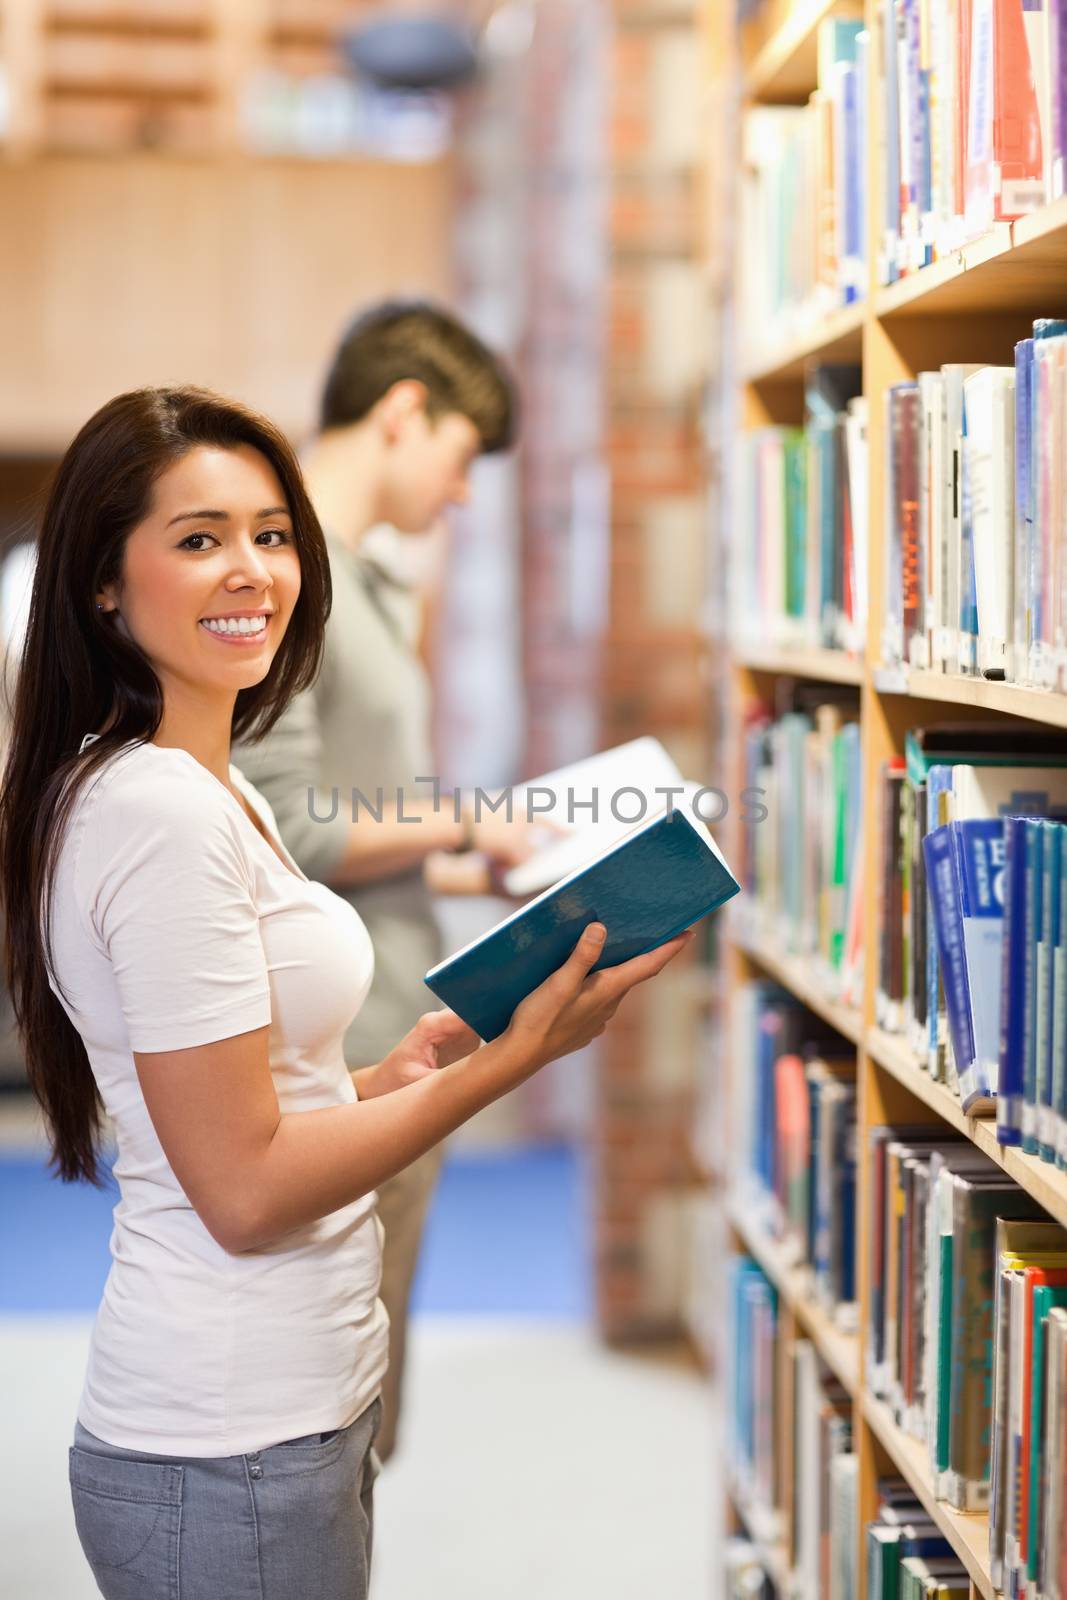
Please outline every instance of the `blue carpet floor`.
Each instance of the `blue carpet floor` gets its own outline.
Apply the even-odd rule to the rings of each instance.
[[[584,1162],[570,1146],[554,1145],[452,1153],[447,1160],[428,1224],[414,1295],[415,1313],[510,1314],[583,1319],[589,1314],[591,1292]],[[0,1313],[87,1313],[95,1310],[107,1271],[111,1213],[118,1194],[111,1179],[102,1191],[52,1180],[39,1156],[2,1151],[0,1165]]]

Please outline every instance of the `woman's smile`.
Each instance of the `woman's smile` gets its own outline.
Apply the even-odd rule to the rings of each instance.
[[[228,645],[252,647],[265,641],[268,632],[269,620],[274,611],[267,610],[232,612],[200,619],[199,625],[214,638]]]

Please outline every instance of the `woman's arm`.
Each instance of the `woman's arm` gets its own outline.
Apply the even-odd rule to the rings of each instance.
[[[210,1234],[232,1252],[258,1248],[365,1195],[415,1160],[477,1112],[553,1059],[578,1048],[600,1033],[629,989],[660,971],[688,940],[686,935],[648,954],[590,976],[604,939],[587,930],[566,963],[518,1007],[508,1030],[500,1039],[390,1094],[331,1109],[282,1114],[269,1070],[267,1027],[187,1050],[135,1054],[141,1087],[156,1133],[179,1182]]]

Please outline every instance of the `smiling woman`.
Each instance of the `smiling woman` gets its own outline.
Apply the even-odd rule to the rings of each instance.
[[[451,1011],[428,1012],[379,1061],[348,1074],[342,1038],[370,990],[374,956],[364,922],[346,900],[305,876],[280,841],[270,808],[230,762],[231,736],[266,729],[317,672],[331,594],[323,540],[290,448],[267,421],[201,390],[149,390],[119,397],[85,425],[61,464],[44,518],[0,808],[0,879],[8,936],[8,973],[32,1086],[45,1110],[60,1176],[96,1179],[102,1111],[117,1139],[113,1259],[94,1331],[69,1468],[80,1542],[106,1600],[168,1600],[180,1590],[184,1600],[257,1592],[366,1600],[376,1436],[389,1321],[378,1297],[381,1238],[374,1192],[492,1100],[601,1032],[629,988],[663,968],[684,940],[593,976],[605,930],[589,928],[566,963],[517,1009],[507,1033],[484,1047]]]

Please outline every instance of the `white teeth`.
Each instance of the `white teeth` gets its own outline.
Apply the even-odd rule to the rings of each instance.
[[[211,631],[218,633],[233,634],[251,634],[264,632],[268,621],[265,616],[253,617],[244,616],[240,618],[218,619],[203,619],[203,625]]]

